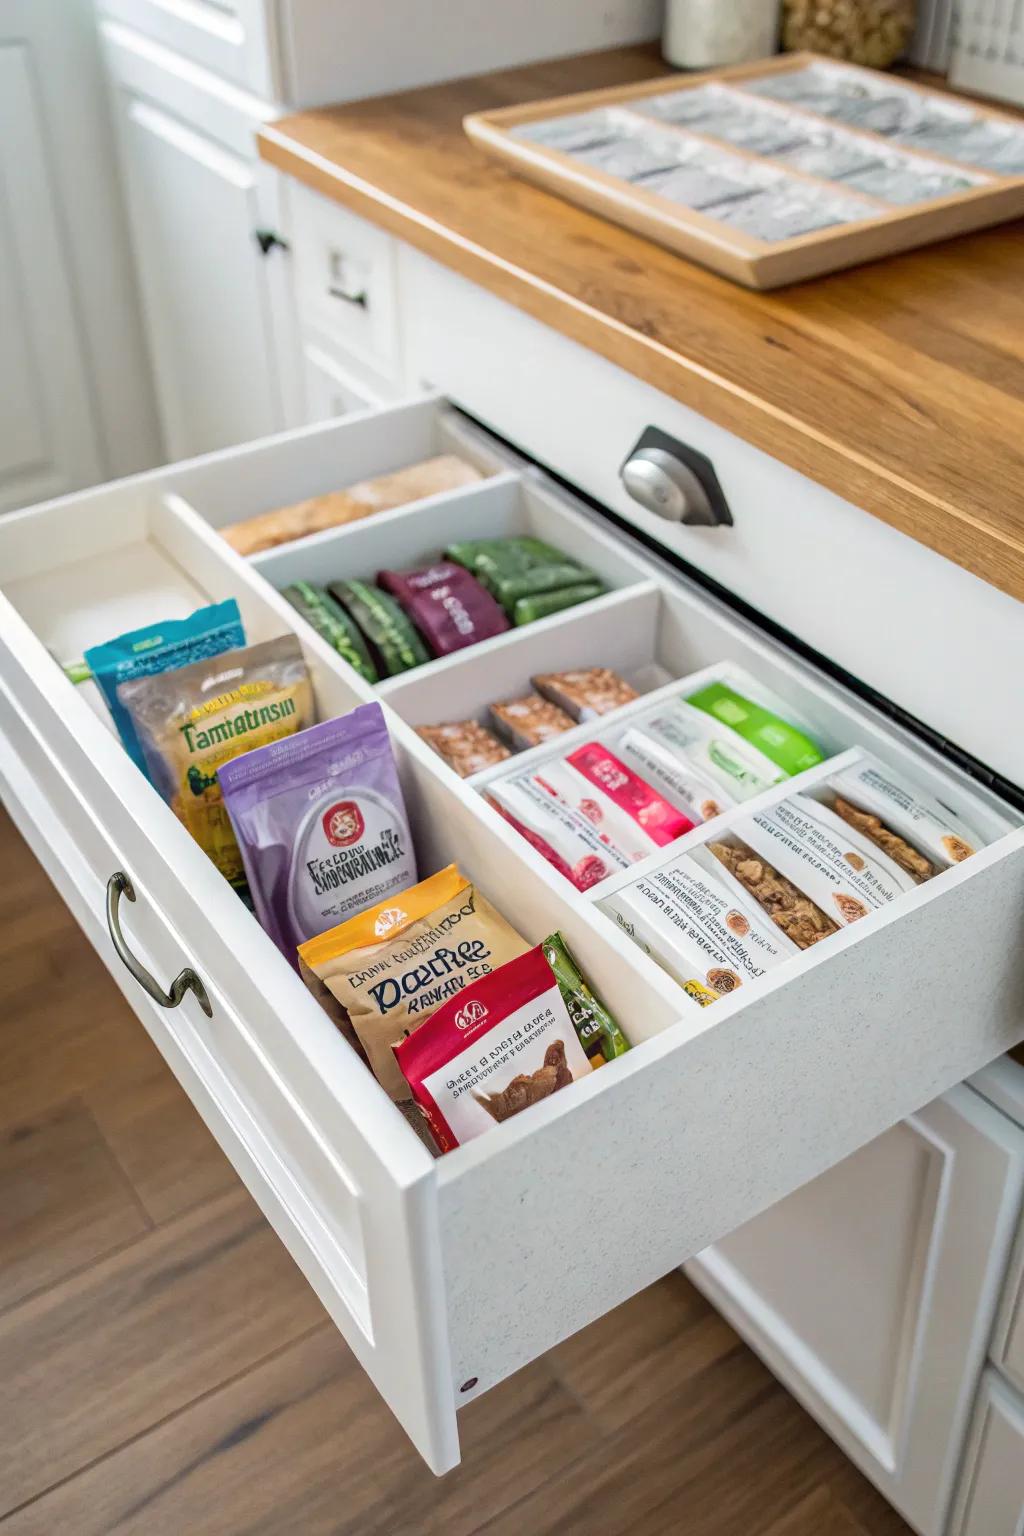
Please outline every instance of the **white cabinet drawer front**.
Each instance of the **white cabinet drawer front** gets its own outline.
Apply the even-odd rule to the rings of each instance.
[[[275,57],[272,45],[271,14],[274,0],[97,0],[100,11],[182,56],[186,60],[261,96],[271,98],[279,95]]]
[[[387,234],[334,203],[295,183],[289,187],[296,306],[302,324],[323,333],[342,354],[341,361],[353,368],[396,380],[399,367],[399,340],[396,289],[396,242]]]
[[[68,842],[72,906],[103,947],[98,908],[111,857],[139,886],[132,927],[162,981],[190,963],[210,987],[215,1017],[161,1015],[132,982],[125,987],[203,1113],[430,1465],[442,1471],[457,1460],[455,1408],[838,1160],[1024,1036],[1024,833],[1013,829],[964,864],[710,1009],[698,1009],[592,903],[563,880],[413,733],[429,712],[482,708],[488,688],[517,686],[549,652],[621,667],[649,688],[724,660],[752,671],[814,725],[830,754],[860,743],[992,820],[1000,803],[682,580],[664,578],[601,519],[530,477],[503,470],[478,483],[245,562],[216,533],[217,526],[454,448],[494,471],[486,446],[430,398],[289,433],[11,516],[0,527],[0,562],[7,594],[0,623],[0,669],[9,723],[1,746],[6,792],[21,824],[35,820],[34,845],[58,870]],[[506,634],[380,687],[412,819],[421,875],[455,859],[532,942],[559,928],[637,1046],[624,1058],[440,1161],[432,1158],[167,806],[134,769],[84,688],[74,689],[55,662],[161,614],[183,614],[204,601],[237,597],[251,642],[294,629],[310,663],[321,718],[375,695],[296,615],[276,589],[300,575],[325,580],[434,557],[453,537],[538,531],[598,569],[612,590],[593,604]]]
[[[974,1427],[965,1462],[957,1507],[948,1536],[1020,1536],[1024,1528],[1024,1402],[990,1371],[983,1381],[977,1408]]]
[[[403,244],[399,245],[402,330],[408,376],[437,387],[465,409],[804,642],[1015,783],[1024,786],[1024,735],[1007,726],[998,659],[1024,652],[1023,605],[591,352]],[[619,478],[620,467],[648,425],[671,435],[711,458],[735,520],[732,527],[684,527],[647,512],[629,497]]]
[[[967,1425],[1024,1189],[1024,1132],[962,1085],[891,1130],[692,1261],[687,1272],[897,1509],[925,1536],[943,1536]]]
[[[1013,1257],[1006,1279],[1000,1311],[992,1343],[991,1355],[994,1362],[1019,1393],[1024,1394],[1024,1217],[1023,1215]]]

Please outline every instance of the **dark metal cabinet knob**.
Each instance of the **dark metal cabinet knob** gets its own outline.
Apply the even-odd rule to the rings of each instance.
[[[733,518],[711,461],[697,451],[654,428],[646,428],[620,469],[620,477],[629,496],[647,510],[669,521],[691,526],[731,526]]]

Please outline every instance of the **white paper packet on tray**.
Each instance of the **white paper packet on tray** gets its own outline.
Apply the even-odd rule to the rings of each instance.
[[[875,845],[827,807],[807,795],[796,793],[778,804],[732,824],[730,830],[809,897],[826,914],[841,925],[852,923],[916,887],[914,879]]]
[[[599,905],[642,948],[676,980],[689,997],[704,1006],[744,984],[759,980],[768,970],[800,951],[749,900],[739,903],[723,881],[705,871],[691,856],[681,853],[656,870],[600,900]]]

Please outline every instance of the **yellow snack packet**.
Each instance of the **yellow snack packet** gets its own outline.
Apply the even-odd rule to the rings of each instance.
[[[409,1100],[411,1092],[396,1063],[392,1046],[416,1030],[440,1005],[470,984],[531,948],[453,864],[407,890],[372,907],[299,946],[300,974],[315,977],[342,1007],[377,1078],[395,1101]]]
[[[188,831],[230,883],[244,884],[243,864],[217,778],[217,769],[229,760],[303,730],[314,722],[312,687],[298,639],[289,635],[209,658],[180,669],[127,681],[117,686],[118,699],[129,712],[153,782]]]

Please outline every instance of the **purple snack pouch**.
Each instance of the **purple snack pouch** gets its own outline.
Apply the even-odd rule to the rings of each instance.
[[[233,759],[218,770],[218,778],[239,846],[259,922],[296,968],[298,945],[417,882],[416,864],[404,803],[381,705],[369,702],[346,714]]]
[[[431,566],[407,572],[384,570],[378,573],[377,584],[396,598],[436,656],[445,655],[508,630],[510,623],[502,607],[474,576],[463,567],[448,561],[439,561]]]

